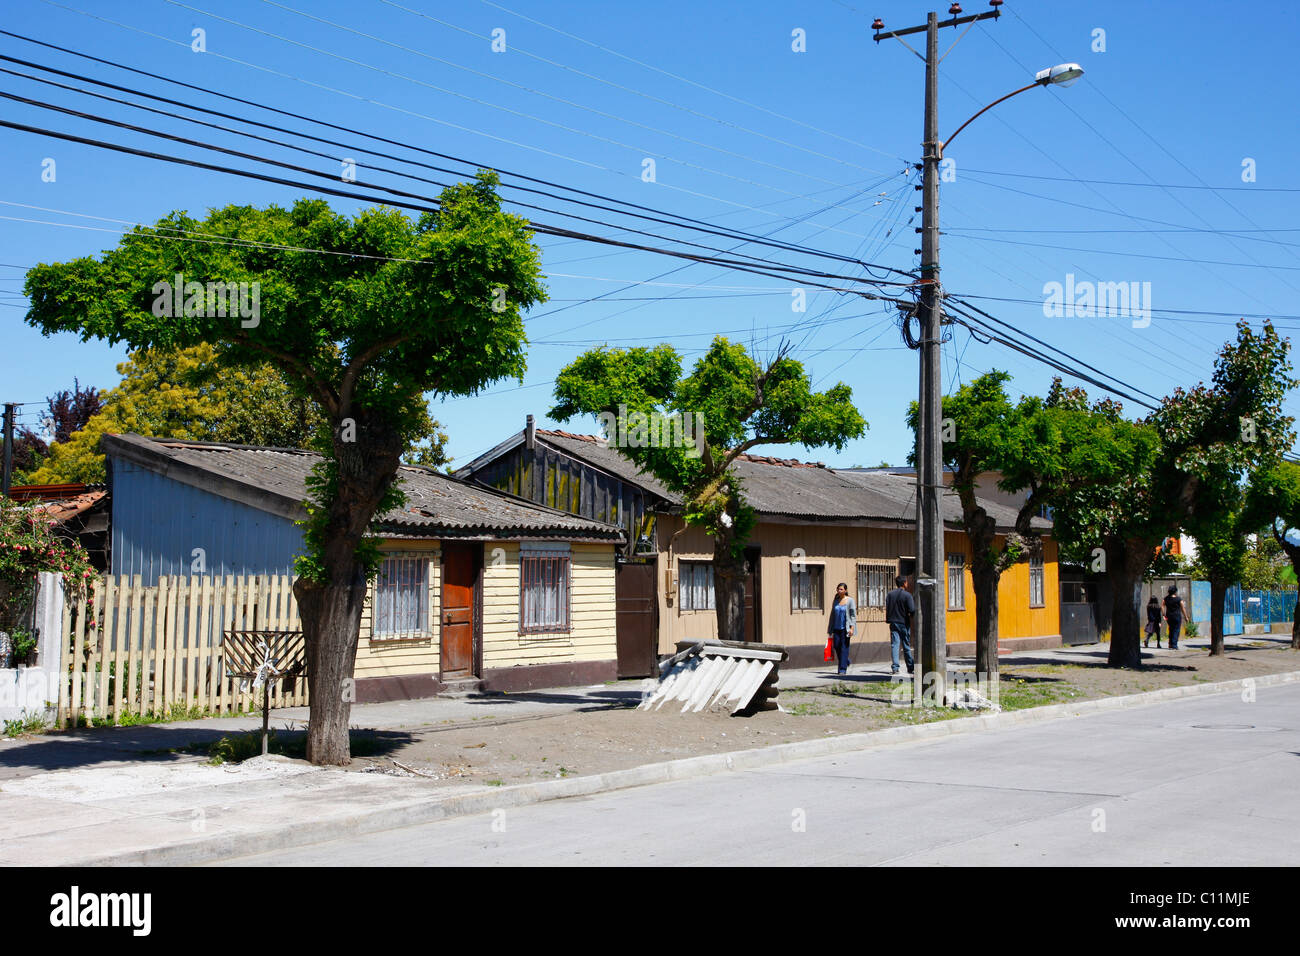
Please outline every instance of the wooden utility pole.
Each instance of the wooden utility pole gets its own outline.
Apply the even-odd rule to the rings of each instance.
[[[3,459],[2,472],[0,472],[0,495],[8,498],[11,483],[12,471],[14,418],[16,403],[6,403],[4,407],[3,422]]]
[[[915,684],[916,697],[923,703],[943,705],[946,682],[946,647],[945,554],[941,499],[944,490],[941,433],[942,397],[941,360],[942,292],[939,261],[939,166],[942,146],[938,126],[938,31],[941,26],[954,26],[999,17],[1000,0],[987,12],[962,17],[959,3],[950,8],[951,19],[940,21],[936,12],[929,12],[926,25],[884,33],[881,19],[874,22],[875,41],[926,32],[925,114],[924,119],[921,248],[919,319],[920,329],[919,413],[916,455],[917,465],[917,624],[920,679]]]

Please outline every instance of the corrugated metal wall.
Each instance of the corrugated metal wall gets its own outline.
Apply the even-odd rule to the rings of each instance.
[[[195,549],[203,549],[203,573],[210,575],[279,574],[293,575],[293,558],[302,552],[302,531],[291,521],[163,477],[119,458],[112,463],[112,516],[111,573],[115,575],[141,575],[145,585],[154,585],[160,575],[185,575],[201,572],[195,565]]]

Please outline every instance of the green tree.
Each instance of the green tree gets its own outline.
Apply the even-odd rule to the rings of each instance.
[[[217,352],[213,345],[205,343],[182,349],[136,350],[117,368],[124,380],[103,395],[103,408],[66,441],[53,445],[47,458],[30,477],[35,482],[104,482],[106,474],[104,457],[98,448],[103,434],[133,433],[153,437],[293,447],[303,447],[319,420],[311,400],[300,394],[274,365],[264,363],[247,367],[223,368],[217,364]]]
[[[972,546],[971,574],[976,606],[976,672],[991,682],[998,680],[999,580],[1004,571],[1029,555],[1042,553],[1042,535],[1031,526],[1042,505],[1036,492],[1041,476],[1050,469],[1060,453],[1039,400],[1027,399],[1013,406],[1003,389],[1011,375],[996,369],[964,385],[955,393],[944,397],[942,415],[945,422],[942,445],[945,466],[954,473],[952,487],[962,505],[963,525]],[[977,498],[980,476],[988,482],[990,472],[999,472],[998,487],[1005,491],[1026,493],[1012,529],[998,544],[997,524]],[[918,406],[914,401],[909,408],[909,424],[915,434],[918,426]]]
[[[744,500],[742,484],[732,466],[739,456],[758,445],[795,443],[810,448],[828,446],[841,450],[848,440],[863,435],[867,425],[851,402],[851,389],[842,382],[823,392],[814,392],[801,363],[789,358],[782,347],[771,361],[762,365],[741,346],[719,336],[685,378],[679,354],[670,345],[628,349],[597,348],[582,355],[557,375],[552,418],[565,422],[578,413],[604,416],[608,438],[623,455],[685,498],[686,524],[704,529],[714,540],[715,605],[720,638],[740,641],[744,636],[744,548],[755,523],[755,512]],[[647,440],[650,421],[678,421],[699,440],[693,443]]]
[[[1300,528],[1300,465],[1286,461],[1276,463],[1272,468],[1258,470],[1253,476],[1247,491],[1246,511],[1250,518],[1259,519],[1256,526],[1265,525],[1278,547],[1289,559],[1294,572],[1300,577],[1300,545],[1287,536],[1289,531]],[[1298,600],[1293,614],[1292,648],[1300,651],[1300,600]]]
[[[1224,346],[1217,359],[1211,385],[1177,390],[1141,422],[1126,422],[1117,403],[1104,400],[1089,407],[1085,393],[1055,384],[1046,404],[1062,437],[1063,465],[1043,488],[1055,509],[1055,535],[1073,556],[1108,574],[1113,590],[1112,629],[1109,663],[1113,666],[1140,667],[1140,583],[1162,540],[1184,528],[1197,529],[1217,547],[1224,542],[1221,513],[1233,510],[1233,494],[1251,470],[1267,464],[1294,440],[1291,418],[1282,415],[1281,399],[1295,383],[1290,377],[1289,346],[1267,322],[1259,335],[1245,322],[1239,322],[1237,340]],[[1212,610],[1212,626],[1218,628],[1221,650],[1223,593],[1221,586]]]
[[[379,565],[378,546],[370,534],[374,517],[401,503],[401,491],[394,483],[402,455],[432,432],[424,394],[468,395],[503,377],[523,377],[525,339],[520,311],[544,299],[538,255],[525,220],[501,212],[494,173],[481,172],[475,182],[448,187],[440,196],[437,210],[412,221],[389,207],[367,208],[350,220],[318,200],[299,200],[292,208],[232,206],[213,211],[201,221],[176,212],[151,228],[137,228],[101,258],[38,266],[28,274],[29,322],[47,331],[73,330],[140,348],[177,349],[210,342],[221,366],[246,368],[270,362],[316,402],[325,425],[313,442],[325,457],[309,481],[309,512],[295,589],[306,639],[312,696],[306,755],[315,764],[347,764],[350,690],[367,579]],[[175,232],[214,237],[206,242],[165,241]],[[178,274],[185,285],[180,291],[170,287]]]

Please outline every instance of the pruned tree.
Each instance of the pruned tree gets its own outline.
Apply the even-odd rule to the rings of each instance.
[[[1233,495],[1249,471],[1273,460],[1294,441],[1293,420],[1282,414],[1282,396],[1296,384],[1290,377],[1289,345],[1267,322],[1257,335],[1245,321],[1239,323],[1236,341],[1225,345],[1217,358],[1211,385],[1176,390],[1141,422],[1126,422],[1117,403],[1103,400],[1090,407],[1083,391],[1054,385],[1047,404],[1062,435],[1063,466],[1043,489],[1055,509],[1055,534],[1077,559],[1100,558],[1113,589],[1112,634],[1108,661],[1113,666],[1140,667],[1140,584],[1164,539],[1186,527],[1212,523],[1223,508],[1232,506]]]
[[[1300,543],[1288,535],[1300,528],[1300,465],[1287,461],[1277,463],[1273,467],[1259,470],[1253,475],[1246,493],[1245,511],[1249,522],[1264,527],[1290,561],[1293,568],[1300,578]],[[1291,647],[1300,651],[1300,599],[1294,609]]]
[[[503,377],[523,377],[525,338],[520,311],[544,299],[538,254],[526,221],[501,211],[494,173],[481,172],[474,183],[452,186],[441,193],[437,208],[413,222],[392,208],[369,208],[348,219],[318,200],[298,200],[292,208],[232,206],[211,212],[201,221],[176,212],[151,228],[137,228],[101,258],[38,266],[28,274],[29,322],[47,331],[70,330],[139,348],[175,349],[211,342],[222,366],[243,367],[272,362],[297,389],[316,403],[324,423],[313,443],[323,456],[309,483],[309,511],[295,589],[306,639],[311,688],[307,757],[316,764],[346,764],[352,676],[366,585],[380,558],[371,530],[373,519],[401,502],[394,482],[402,455],[432,431],[424,394],[468,395]],[[178,233],[209,241],[167,241]]]
[[[1003,389],[1011,375],[995,369],[960,387],[957,392],[943,397],[943,450],[945,467],[953,472],[952,488],[961,503],[963,526],[972,547],[971,576],[975,594],[976,644],[976,672],[991,682],[998,681],[999,585],[1003,572],[1028,556],[1042,553],[1042,535],[1031,523],[1043,506],[1036,490],[1043,474],[1049,474],[1060,456],[1040,400],[1027,398],[1013,406]],[[980,477],[999,472],[997,484],[1003,491],[1026,493],[1011,528],[1002,533],[978,496]],[[918,406],[914,401],[909,408],[909,424],[915,433],[918,426]]]
[[[848,440],[861,436],[868,426],[851,402],[851,389],[841,382],[823,392],[815,392],[801,363],[788,357],[783,346],[769,362],[761,363],[743,347],[718,335],[687,377],[682,377],[682,359],[671,345],[626,349],[599,348],[583,354],[558,374],[551,417],[562,422],[580,414],[604,416],[608,437],[623,455],[685,498],[685,523],[704,529],[714,541],[715,605],[719,638],[741,641],[744,637],[744,549],[755,523],[754,511],[744,500],[742,483],[732,466],[741,455],[759,445],[786,444],[842,449]],[[661,423],[658,433],[675,421],[685,441],[653,440],[653,422]]]

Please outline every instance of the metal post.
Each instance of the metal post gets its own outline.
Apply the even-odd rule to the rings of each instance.
[[[938,204],[940,151],[937,97],[938,61],[938,16],[931,11],[927,23],[922,232],[920,320],[921,327],[919,411],[917,524],[918,528],[918,589],[920,670],[927,700],[943,704],[946,675],[946,637],[944,591],[944,533],[941,509],[943,455],[940,442],[942,405],[941,367],[941,302]]]
[[[6,403],[4,407],[3,422],[3,458],[2,471],[0,471],[0,492],[4,497],[8,497],[11,485],[12,471],[14,410],[17,403]]]
[[[262,755],[268,755],[269,702],[269,689],[270,681],[269,678],[263,683],[263,709],[262,732]]]

